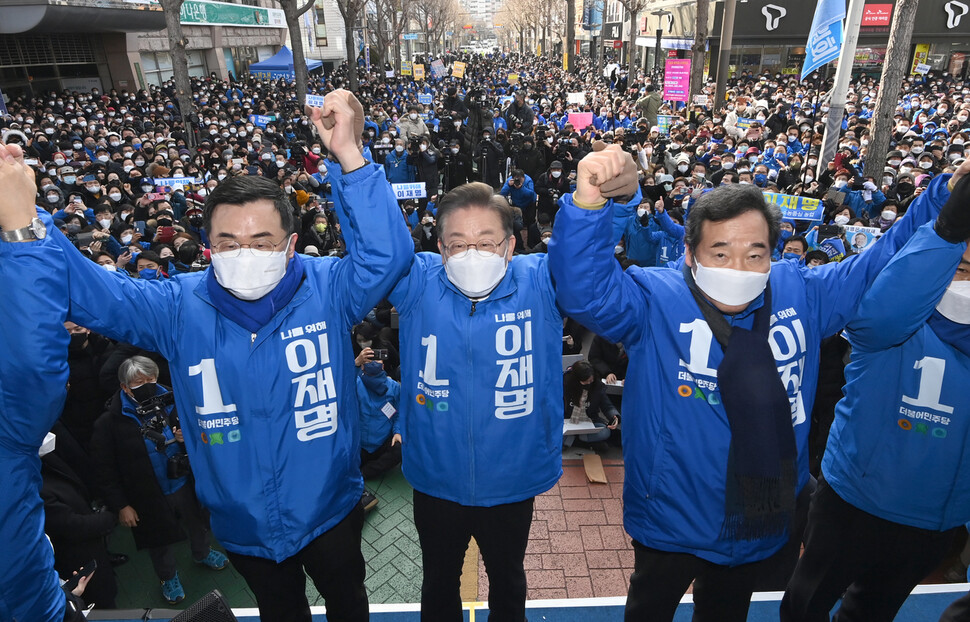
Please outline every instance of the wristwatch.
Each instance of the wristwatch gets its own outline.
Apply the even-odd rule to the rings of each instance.
[[[0,240],[7,242],[18,242],[43,239],[47,236],[47,230],[43,221],[38,218],[33,218],[29,226],[10,231],[0,231]]]

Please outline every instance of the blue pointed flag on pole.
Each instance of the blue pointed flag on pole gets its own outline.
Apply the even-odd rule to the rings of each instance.
[[[806,56],[801,74],[802,78],[819,67],[838,58],[842,49],[843,39],[843,23],[846,13],[844,0],[819,0],[816,9],[806,47]]]

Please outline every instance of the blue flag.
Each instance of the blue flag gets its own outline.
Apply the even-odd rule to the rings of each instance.
[[[843,41],[843,26],[842,22],[845,17],[845,0],[819,0],[816,9],[806,47],[806,56],[801,74],[801,78],[823,65],[838,58],[841,52]]]

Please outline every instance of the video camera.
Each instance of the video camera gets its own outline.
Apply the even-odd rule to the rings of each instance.
[[[178,427],[178,416],[174,410],[170,413],[166,412],[168,407],[174,405],[174,395],[172,391],[146,399],[136,405],[136,412],[141,422],[141,432],[143,437],[154,443],[157,452],[164,453],[167,446],[178,441],[166,439],[164,432],[165,427]],[[166,465],[168,479],[178,479],[189,475],[191,471],[187,455],[184,450],[169,458]]]

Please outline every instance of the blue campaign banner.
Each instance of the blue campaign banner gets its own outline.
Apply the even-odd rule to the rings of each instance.
[[[764,197],[767,202],[778,205],[782,212],[783,218],[797,220],[821,221],[823,216],[823,208],[822,201],[813,198],[775,193],[764,193]]]
[[[830,238],[822,241],[819,245],[819,249],[826,253],[830,260],[831,261],[839,261],[844,258],[846,251],[844,241],[840,238]]]
[[[404,40],[414,40],[414,41],[418,40],[418,34],[416,33],[407,33],[402,36],[403,41]]]
[[[849,241],[850,249],[855,253],[859,253],[871,247],[882,234],[880,228],[876,227],[844,226],[845,238]]]
[[[426,197],[426,187],[425,182],[420,182],[418,183],[412,183],[392,184],[392,187],[398,200],[403,200],[415,198],[422,198]]]
[[[276,115],[250,115],[248,120],[255,125],[262,128],[266,127],[268,123],[277,121]]]
[[[433,103],[433,96],[430,94],[421,93],[423,94],[418,94],[417,98],[418,102],[422,104],[429,105]]]
[[[0,117],[9,116],[9,113],[4,100],[4,96],[1,89],[0,92]]]
[[[738,117],[736,126],[738,129],[745,130],[749,129],[755,121],[755,119],[748,118]]]
[[[819,0],[816,9],[806,46],[805,57],[801,74],[801,78],[823,65],[838,58],[841,52],[843,41],[843,25],[842,21],[846,15],[845,3],[841,0]]]

